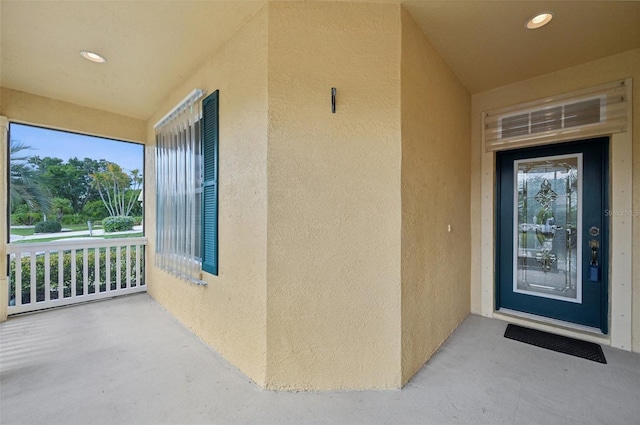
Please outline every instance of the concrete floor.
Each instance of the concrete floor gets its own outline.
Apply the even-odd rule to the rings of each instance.
[[[121,298],[13,318],[0,325],[0,423],[7,424],[428,424],[640,424],[640,355],[603,347],[609,364],[605,365],[531,346],[503,338],[505,323],[476,316],[469,316],[420,372],[400,391],[290,393],[263,391],[194,336],[145,293]]]

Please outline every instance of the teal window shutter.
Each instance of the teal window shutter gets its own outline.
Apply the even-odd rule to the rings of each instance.
[[[202,124],[203,144],[203,169],[204,179],[203,186],[202,219],[202,270],[218,276],[218,166],[219,136],[219,91],[215,91],[203,100]]]

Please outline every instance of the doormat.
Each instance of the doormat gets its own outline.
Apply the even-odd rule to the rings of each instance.
[[[542,331],[523,327],[511,324],[508,324],[505,332],[504,337],[558,352],[563,353],[582,358],[600,363],[607,364],[604,354],[600,345]]]

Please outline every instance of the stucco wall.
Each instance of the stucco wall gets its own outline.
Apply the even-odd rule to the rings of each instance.
[[[486,92],[477,94],[472,97],[472,145],[471,206],[472,228],[471,236],[473,253],[483,253],[472,257],[471,287],[472,295],[471,307],[473,312],[490,316],[492,312],[488,306],[493,295],[491,286],[482,284],[483,280],[488,281],[492,280],[492,206],[483,202],[483,198],[492,191],[492,187],[485,187],[484,181],[490,181],[493,173],[493,164],[483,160],[483,154],[481,138],[481,112],[597,85],[620,79],[633,78],[633,127],[635,131],[631,134],[633,153],[633,188],[614,188],[614,192],[632,190],[633,249],[631,253],[621,253],[621,255],[632,255],[633,273],[622,282],[613,282],[614,285],[633,285],[632,300],[632,345],[634,351],[640,352],[640,171],[640,125],[640,48],[631,51],[553,73]],[[619,332],[629,332],[621,328]],[[614,316],[620,312],[613,311]]]
[[[146,121],[74,104],[2,87],[0,91],[0,115],[4,116],[13,121],[56,129],[121,140],[144,143],[146,139]]]
[[[470,117],[471,97],[426,37],[407,11],[402,11],[402,23],[401,101],[402,107],[402,378],[404,383],[422,366],[469,312],[470,228],[469,206],[470,186]]]
[[[269,137],[268,158],[267,387],[293,389],[388,388],[400,386],[400,162],[400,9],[399,5],[328,2],[284,2],[269,4]],[[330,87],[337,87],[337,113],[331,114]]]
[[[266,317],[266,239],[267,195],[266,191],[267,129],[267,10],[262,9],[198,70],[171,93],[148,122],[147,183],[145,202],[147,206],[146,227],[149,241],[147,269],[148,273],[148,292],[191,330],[257,383],[263,386],[265,381]],[[168,111],[194,88],[206,89],[208,93],[219,90],[220,121],[219,174],[219,276],[204,274],[208,286],[198,286],[176,279],[154,267],[155,234],[154,159],[154,124]]]

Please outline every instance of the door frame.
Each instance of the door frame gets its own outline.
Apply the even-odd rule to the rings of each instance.
[[[552,320],[546,321],[539,321],[534,318],[518,317],[496,311],[494,266],[495,262],[495,197],[496,171],[495,151],[484,151],[481,140],[480,116],[474,120],[474,157],[478,159],[480,166],[472,169],[472,196],[477,207],[472,209],[472,230],[472,249],[474,253],[471,268],[471,312],[482,316],[519,324],[558,334],[608,345],[628,351],[632,350],[632,308],[633,304],[632,289],[632,250],[633,240],[632,217],[614,214],[610,217],[609,282],[609,335],[586,332],[578,327],[567,327]],[[610,177],[610,209],[615,212],[633,212],[632,195],[633,190],[632,167],[633,122],[630,118],[626,132],[598,135],[610,137],[609,167]],[[632,94],[630,88],[628,92],[629,108],[628,116],[631,117]],[[627,79],[627,83],[631,88],[631,79]],[[473,182],[476,177],[480,183]]]

